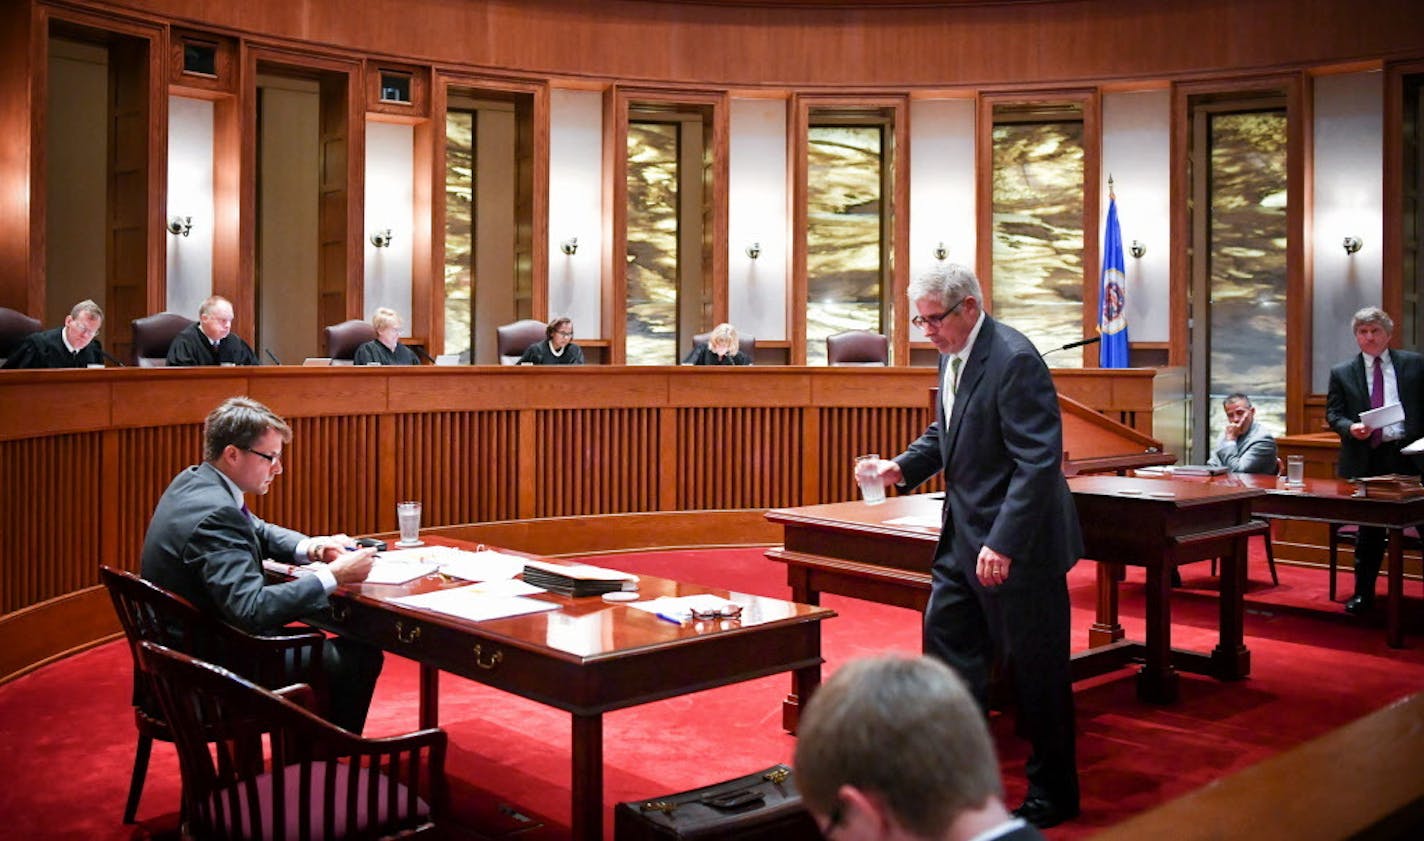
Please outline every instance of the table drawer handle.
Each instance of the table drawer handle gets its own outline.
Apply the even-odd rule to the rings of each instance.
[[[403,643],[407,644],[411,644],[415,642],[420,638],[421,632],[421,628],[418,624],[414,624],[407,628],[404,622],[398,620],[396,623],[396,631],[398,640]]]
[[[340,623],[344,623],[349,619],[350,613],[350,609],[349,605],[343,604],[332,604],[330,607],[330,613],[334,621]]]
[[[473,652],[476,664],[479,668],[486,670],[491,670],[495,668],[502,662],[503,656],[502,651],[498,650],[493,651],[487,659],[483,658],[481,645],[476,644],[473,648]]]

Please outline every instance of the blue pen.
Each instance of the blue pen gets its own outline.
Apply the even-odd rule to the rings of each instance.
[[[655,615],[660,619],[676,624],[680,625],[680,626],[685,624],[684,620],[676,616],[660,612]]]

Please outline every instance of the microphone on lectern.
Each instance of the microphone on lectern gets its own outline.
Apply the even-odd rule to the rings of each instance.
[[[1051,348],[1041,353],[1041,357],[1054,352],[1076,348],[1097,343],[1101,341],[1101,336],[1088,337],[1065,344],[1059,347]]]
[[[279,366],[283,364],[280,361],[270,349],[271,348],[263,348],[264,352],[272,362],[274,364]]]
[[[100,351],[103,357],[110,362],[119,367],[128,367],[126,364],[113,356],[107,351],[101,348]]]
[[[420,344],[413,344],[412,345],[408,345],[416,355],[426,362],[433,365],[437,363],[435,361]]]

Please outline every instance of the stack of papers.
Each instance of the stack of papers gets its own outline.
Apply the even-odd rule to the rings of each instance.
[[[637,590],[638,576],[629,573],[585,564],[559,564],[535,560],[524,560],[524,581],[563,595],[578,597],[595,595],[622,590]]]

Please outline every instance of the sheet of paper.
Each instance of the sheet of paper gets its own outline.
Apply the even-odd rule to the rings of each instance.
[[[486,550],[473,552],[456,550],[456,553],[441,557],[440,571],[446,575],[471,581],[495,581],[511,579],[522,572],[527,559],[523,557],[499,552],[494,550]]]
[[[484,621],[560,609],[560,604],[516,596],[483,595],[472,585],[389,599],[392,603],[428,610],[473,621]]]
[[[481,582],[471,585],[471,589],[486,595],[507,597],[532,595],[547,592],[545,589],[527,583],[518,579],[504,579]]]
[[[691,611],[708,612],[722,610],[732,603],[729,599],[710,594],[695,594],[690,596],[676,597],[661,597],[643,601],[627,603],[628,607],[685,622],[691,620]]]
[[[373,563],[372,567],[364,583],[377,584],[402,584],[429,574],[437,570],[437,564],[428,562],[415,562],[393,561],[386,557],[378,557]]]
[[[1405,418],[1404,411],[1401,403],[1396,402],[1378,408],[1362,412],[1359,420],[1371,429],[1380,429],[1395,423],[1402,423]]]
[[[885,520],[885,525],[900,525],[927,528],[938,530],[942,527],[942,520],[938,514],[928,514],[924,515],[911,515]]]

